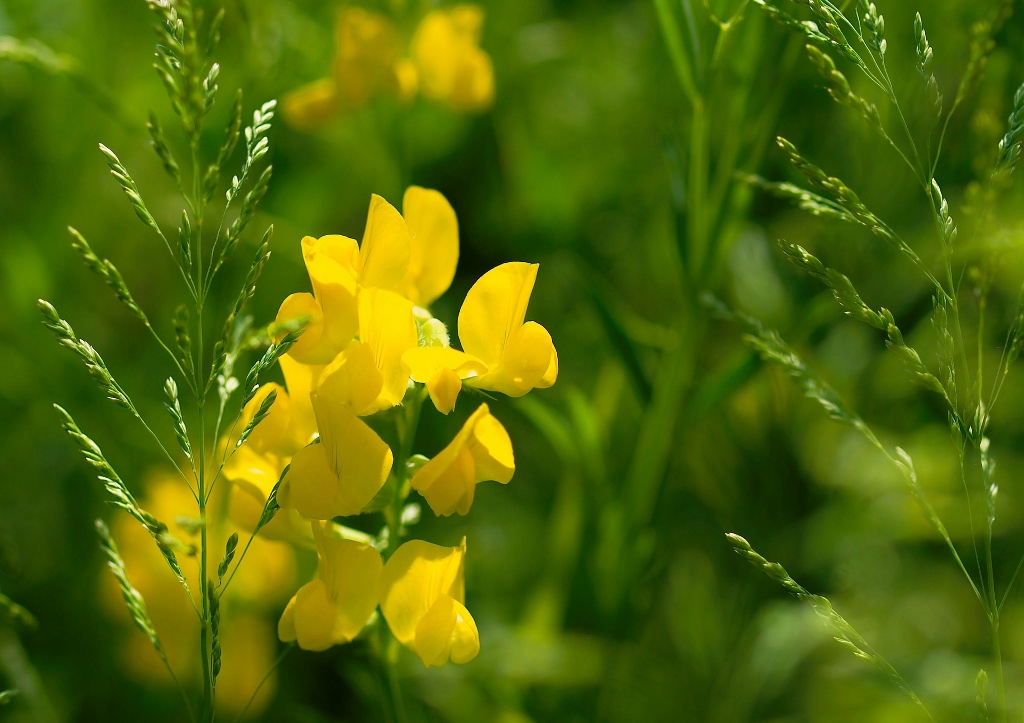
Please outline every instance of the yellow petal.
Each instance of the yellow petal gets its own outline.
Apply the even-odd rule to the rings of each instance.
[[[475,496],[476,470],[472,453],[463,444],[452,447],[426,463],[417,473],[411,482],[412,488],[417,490],[427,501],[436,516],[449,516],[457,511],[463,515],[467,513]]]
[[[296,509],[303,516],[310,519],[329,519],[335,515],[334,502],[338,485],[337,475],[329,463],[324,443],[310,445],[300,451],[292,458],[289,470],[284,479],[278,493],[278,502],[283,507]]]
[[[366,289],[360,293],[359,302],[360,340],[371,348],[377,368],[383,376],[383,385],[377,401],[366,413],[392,407],[402,402],[407,388],[409,376],[402,363],[403,354],[416,346],[418,340],[412,303],[398,294],[380,289]]]
[[[384,378],[376,364],[372,348],[366,343],[354,343],[322,371],[317,390],[318,396],[326,402],[343,406],[349,409],[357,415],[362,414],[374,404],[383,389]]]
[[[403,203],[403,213],[411,239],[411,253],[407,280],[409,297],[417,305],[427,307],[448,289],[454,277],[459,255],[458,222],[453,208],[440,192],[411,185],[405,192]]]
[[[446,415],[454,409],[462,384],[460,377],[452,370],[445,368],[438,371],[427,383],[427,387],[430,398],[438,411]]]
[[[390,449],[377,434],[352,412],[344,407],[327,403],[314,396],[314,404],[321,436],[320,447],[324,448],[325,461],[333,474],[336,485],[329,509],[331,514],[324,516],[306,514],[296,503],[296,507],[304,516],[314,519],[328,519],[332,517],[357,514],[378,492],[388,477],[393,463],[393,456]]]
[[[417,627],[440,596],[448,596],[460,602],[464,602],[464,578],[463,563],[465,555],[465,537],[460,546],[452,548],[439,546],[420,540],[410,540],[399,547],[387,562],[381,575],[380,594],[381,611],[396,638],[405,645],[411,647],[415,640]]]
[[[312,651],[323,651],[334,645],[335,609],[328,597],[326,587],[322,580],[318,578],[301,587],[295,596],[293,617],[296,640],[301,648]]]
[[[440,666],[448,662],[465,663],[475,658],[479,651],[479,634],[474,620],[466,608],[459,602],[446,595],[441,595],[417,625],[414,641],[412,647],[426,667]]]
[[[318,577],[323,581],[328,597],[335,609],[335,620],[333,630],[333,640],[337,643],[350,641],[361,631],[377,606],[379,581],[383,566],[379,552],[371,546],[351,540],[335,538],[330,531],[333,523],[319,523],[313,522],[313,532],[318,550]]]
[[[356,301],[357,287],[355,271],[358,250],[355,240],[339,235],[330,235],[315,239],[307,237],[302,240],[303,255],[314,291],[314,295],[323,313],[323,355],[316,363],[325,363],[347,346],[357,332],[358,322]]]
[[[321,126],[333,117],[338,109],[337,87],[333,78],[323,78],[294,90],[283,96],[281,100],[281,112],[286,122],[296,128],[308,130]]]
[[[465,606],[459,600],[452,600],[455,614],[455,624],[450,639],[450,661],[456,664],[464,664],[469,662],[478,655],[480,648],[479,632],[474,619]]]
[[[504,375],[518,389],[518,393],[510,389],[494,387],[495,391],[501,391],[512,396],[519,396],[538,386],[544,385],[550,386],[557,375],[557,358],[554,346],[549,333],[540,325],[535,322],[527,322],[510,337],[506,346],[501,365]],[[479,388],[489,389],[487,380],[480,379]]]
[[[291,454],[309,443],[317,433],[316,422],[310,395],[315,383],[322,371],[322,367],[300,364],[289,355],[285,355],[278,360],[286,383],[290,405],[289,433],[294,447]]]
[[[466,444],[474,459],[476,476],[475,482],[494,480],[506,485],[511,479],[515,469],[513,450],[510,438],[506,430],[494,416],[486,413],[478,419]]]
[[[517,262],[503,264],[485,273],[470,289],[460,311],[458,322],[459,337],[465,352],[481,360],[490,368],[497,367],[500,363],[505,346],[510,336],[523,325],[527,307],[538,269],[538,265]]]
[[[324,321],[323,312],[314,297],[308,293],[297,293],[289,296],[283,301],[276,317],[275,324],[280,325],[303,319],[307,319],[301,335],[289,351],[290,356],[301,363],[308,364],[325,363],[330,360],[329,351],[322,347]],[[275,341],[279,341],[285,335],[278,332],[275,336]]]
[[[364,287],[390,289],[400,289],[408,271],[410,258],[410,243],[409,232],[405,221],[396,209],[379,195],[374,194],[371,199],[364,236],[359,249],[360,276],[359,281]]]
[[[296,640],[296,633],[294,617],[296,598],[294,595],[289,601],[284,610],[278,623],[278,637],[283,642],[292,642]]]
[[[404,366],[414,381],[421,383],[428,383],[440,370],[447,369],[454,371],[460,379],[464,379],[486,373],[488,368],[480,361],[459,350],[450,347],[434,346],[427,346],[413,348],[404,353],[402,361]]]

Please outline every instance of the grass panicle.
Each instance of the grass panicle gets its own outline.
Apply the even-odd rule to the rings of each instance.
[[[792,578],[782,565],[769,561],[752,548],[748,541],[739,535],[730,533],[725,536],[738,554],[804,603],[808,604],[821,620],[825,623],[835,640],[860,660],[872,666],[882,673],[932,719],[923,703],[908,683],[895,668],[871,647],[868,643],[846,619],[835,610],[831,602],[825,597],[811,593]]]

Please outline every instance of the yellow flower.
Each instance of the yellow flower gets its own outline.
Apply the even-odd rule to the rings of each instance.
[[[491,58],[478,46],[483,23],[483,10],[476,5],[458,5],[450,8],[435,10],[427,14],[421,22],[412,41],[411,55],[418,72],[418,90],[426,97],[446,104],[459,111],[474,111],[486,109],[494,100],[494,77]]]
[[[452,409],[461,386],[456,384],[457,380],[480,389],[500,392],[512,397],[522,396],[532,389],[549,387],[556,381],[558,370],[557,354],[549,333],[536,322],[524,322],[525,314],[538,269],[536,264],[514,262],[501,265],[483,275],[471,288],[461,308],[458,320],[459,335],[464,351],[443,347],[422,347],[406,352],[403,362],[414,381],[425,383],[438,410],[446,414]]]
[[[401,643],[415,652],[427,667],[442,665],[450,660],[455,663],[466,663],[476,657],[480,649],[479,634],[475,622],[464,604],[464,562],[466,542],[464,537],[459,547],[446,548],[419,540],[412,540],[399,547],[384,566],[380,587],[380,608],[392,632]]]
[[[292,455],[312,440],[316,433],[316,421],[310,397],[311,384],[319,373],[319,368],[302,365],[286,356],[279,360],[287,386],[287,391],[274,382],[263,385],[244,410],[236,427],[239,433],[253,417],[266,397],[273,391],[277,391],[277,398],[265,419],[253,431],[246,442],[232,452],[225,465],[222,476],[231,483],[228,505],[228,515],[235,524],[247,531],[252,531],[258,522],[268,497]],[[274,517],[259,533],[269,539],[297,540],[308,536],[307,526],[293,514],[283,512]]]
[[[492,479],[506,485],[511,479],[515,469],[514,457],[510,438],[503,426],[490,414],[487,404],[482,404],[470,417],[453,441],[435,457],[427,462],[413,477],[410,485],[425,498],[436,515],[446,516],[456,512],[463,515],[467,514],[473,502],[476,483]]]
[[[312,398],[320,433],[319,443],[308,445],[293,456],[289,470],[279,488],[277,498],[282,508],[295,508],[305,519],[328,520],[334,517],[358,514],[381,488],[388,477],[393,463],[393,455],[387,444],[348,407],[325,400],[315,393]]]
[[[381,197],[373,194],[361,245],[346,236],[332,235],[319,238],[305,237],[302,241],[303,256],[314,294],[300,293],[285,298],[276,318],[279,324],[307,317],[308,321],[302,334],[288,354],[304,364],[327,364],[346,348],[359,329],[357,294],[360,287],[398,290],[402,288],[409,267],[410,249],[409,231],[404,220],[397,210]]]
[[[297,641],[301,648],[314,651],[326,650],[334,645],[349,642],[362,630],[377,605],[377,588],[383,565],[380,555],[373,547],[351,540],[335,538],[332,534],[333,523],[313,521],[312,529],[318,552],[318,566],[316,578],[299,589],[286,606],[278,625],[278,635],[283,642]]]
[[[315,81],[288,94],[282,100],[282,112],[288,123],[301,128],[313,128],[330,119],[338,110],[359,107],[381,91],[398,91],[410,81],[401,79],[398,72],[399,48],[398,34],[393,24],[382,15],[358,8],[347,8],[339,13],[335,30],[336,49],[333,76]]]

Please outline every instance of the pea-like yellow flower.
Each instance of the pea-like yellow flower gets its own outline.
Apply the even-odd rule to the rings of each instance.
[[[380,609],[392,632],[401,643],[415,652],[427,667],[443,665],[450,660],[455,663],[466,663],[477,656],[480,646],[479,635],[475,621],[464,605],[464,562],[466,542],[464,537],[459,547],[448,548],[417,540],[408,541],[398,548],[384,566],[380,583]]]
[[[379,93],[400,90],[409,83],[408,78],[403,83],[397,70],[399,55],[399,38],[394,26],[385,16],[359,8],[346,8],[338,14],[335,30],[335,57],[332,77],[317,80],[282,97],[282,114],[292,126],[309,129],[320,125],[340,110],[357,108]]]
[[[357,334],[365,342],[359,297],[361,289],[382,289],[395,292],[422,306],[426,306],[446,291],[454,277],[459,252],[457,219],[448,201],[438,191],[412,186],[405,191],[403,202],[404,217],[381,196],[372,196],[362,243],[341,235],[330,235],[319,238],[305,237],[302,241],[303,256],[314,292],[291,294],[281,305],[277,318],[278,325],[307,318],[303,333],[288,354],[304,364],[328,364],[346,349]]]
[[[494,76],[491,58],[479,46],[483,23],[483,10],[477,5],[458,5],[450,8],[434,10],[423,18],[413,38],[411,49],[412,60],[418,72],[418,90],[424,97],[447,104],[455,110],[468,112],[483,110],[490,106],[494,97]]]
[[[387,479],[393,464],[393,454],[387,444],[349,408],[329,401],[314,393],[312,397],[320,434],[319,443],[311,444],[295,454],[278,490],[277,499],[282,508],[297,510],[303,517],[313,520],[328,520],[334,517],[358,514],[381,488]]]
[[[402,360],[414,381],[425,383],[438,410],[446,414],[452,409],[461,386],[456,384],[456,379],[476,388],[500,392],[512,397],[522,396],[534,388],[546,388],[555,383],[558,371],[557,353],[547,330],[538,323],[524,319],[538,269],[536,264],[510,262],[499,266],[484,274],[469,291],[459,314],[458,329],[464,351],[443,347],[422,347],[408,351]]]
[[[303,318],[308,320],[303,332],[288,354],[304,364],[327,364],[346,348],[359,329],[357,294],[360,287],[398,290],[402,288],[409,267],[410,249],[409,231],[403,218],[394,207],[375,193],[371,198],[362,244],[342,235],[330,235],[319,238],[305,237],[302,241],[303,256],[314,294],[304,293],[293,294],[286,298],[278,312],[277,323],[281,324]]]
[[[332,534],[333,523],[313,521],[312,529],[318,555],[318,567],[316,577],[299,589],[286,606],[278,625],[278,636],[284,642],[297,641],[299,646],[305,650],[320,651],[351,641],[364,627],[377,605],[377,590],[383,566],[380,554],[372,547],[352,540],[335,538]]]
[[[310,397],[312,383],[321,369],[303,365],[286,356],[279,360],[288,390],[275,383],[268,383],[262,386],[243,411],[236,428],[244,430],[270,392],[277,392],[277,397],[267,416],[253,431],[246,441],[235,449],[229,449],[223,475],[231,484],[228,503],[228,515],[235,524],[248,531],[253,530],[258,522],[271,491],[294,454],[313,439],[316,433],[316,421]],[[293,514],[282,513],[276,516],[259,532],[269,539],[296,540],[308,537],[306,526]],[[226,445],[234,446],[235,440],[226,439]]]
[[[452,442],[436,456],[424,464],[409,482],[426,500],[436,515],[447,516],[455,512],[464,515],[468,513],[474,499],[475,487],[480,482],[492,479],[506,485],[514,475],[515,466],[511,440],[506,430],[490,412],[486,404],[482,404],[469,418]]]

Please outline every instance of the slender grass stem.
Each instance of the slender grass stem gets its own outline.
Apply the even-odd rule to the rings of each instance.
[[[234,720],[234,723],[238,723],[242,720],[256,698],[259,692],[283,661],[289,652],[295,647],[295,643],[293,642],[285,646],[270,668],[261,680],[248,700],[238,715]]]

